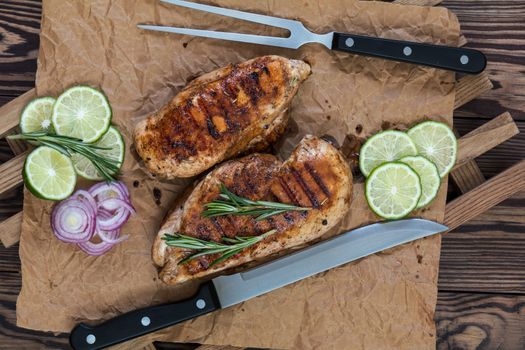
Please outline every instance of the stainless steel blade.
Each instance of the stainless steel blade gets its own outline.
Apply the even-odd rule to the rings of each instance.
[[[224,308],[241,302],[316,274],[386,249],[447,230],[446,226],[430,221],[422,219],[408,219],[374,224],[352,230],[295,253],[291,254],[242,273],[218,277],[212,280],[217,292],[221,306]]]
[[[201,30],[195,29],[153,25],[139,24],[138,28],[149,30],[212,38],[240,42],[250,43],[273,46],[283,47],[296,49],[305,44],[315,42],[320,43],[330,49],[332,48],[333,33],[320,34],[314,33],[305,28],[303,24],[299,21],[264,15],[207,5],[181,0],[160,0],[166,3],[211,13],[243,20],[286,29],[290,31],[289,37],[277,37],[265,36],[227,32],[220,32],[208,30]]]

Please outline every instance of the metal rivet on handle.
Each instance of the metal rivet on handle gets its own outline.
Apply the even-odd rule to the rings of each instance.
[[[354,39],[350,38],[348,38],[345,40],[345,44],[347,47],[351,47],[353,46],[355,42],[354,43]]]
[[[144,326],[149,326],[151,322],[151,319],[149,317],[145,316],[141,318],[141,324]]]
[[[86,338],[86,342],[89,344],[94,344],[96,342],[96,338],[95,335],[91,334],[89,334]]]
[[[403,52],[405,56],[410,56],[412,53],[412,49],[410,47],[406,46],[405,48],[404,46]]]
[[[462,55],[460,58],[460,60],[461,64],[465,65],[466,64],[469,62],[469,57],[466,55]]]
[[[196,302],[196,307],[199,309],[204,309],[206,305],[206,304],[205,300],[201,299],[198,299]]]

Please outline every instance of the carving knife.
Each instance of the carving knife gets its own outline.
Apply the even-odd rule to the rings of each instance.
[[[70,343],[73,348],[79,350],[92,350],[104,348],[208,313],[240,303],[303,279],[380,251],[448,230],[446,226],[423,219],[407,219],[373,224],[352,230],[299,251],[243,272],[230,275],[220,276],[202,284],[194,296],[183,301],[136,310],[122,315],[95,326],[80,324],[73,329],[70,335]]]

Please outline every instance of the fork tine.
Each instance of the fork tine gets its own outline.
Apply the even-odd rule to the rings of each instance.
[[[291,31],[298,25],[302,26],[302,22],[282,18],[245,12],[237,10],[229,9],[213,6],[196,3],[183,0],[160,0],[163,2],[175,5],[225,16],[267,25],[287,29]]]
[[[226,32],[185,28],[151,25],[139,24],[138,27],[142,29],[149,30],[158,31],[188,35],[211,38],[233,41],[274,46],[292,48],[291,43],[289,38],[265,36],[257,35]]]

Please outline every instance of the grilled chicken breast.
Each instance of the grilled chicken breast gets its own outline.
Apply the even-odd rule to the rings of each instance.
[[[149,171],[164,178],[190,177],[198,174],[218,163],[246,151],[260,150],[273,142],[284,132],[287,121],[286,111],[301,82],[305,80],[310,73],[310,66],[303,61],[291,60],[277,56],[264,56],[235,65],[231,65],[206,74],[194,80],[159,111],[138,124],[134,130],[135,148]]]
[[[305,136],[287,161],[282,162],[272,155],[264,154],[254,154],[224,163],[211,172],[193,188],[178,199],[162,224],[154,243],[152,253],[155,264],[161,268],[160,277],[165,283],[174,284],[205,276],[229,268],[239,265],[318,238],[341,220],[349,209],[352,191],[352,175],[349,167],[340,152],[329,143],[313,136]],[[219,197],[221,183],[237,195],[254,200],[268,200],[313,208],[308,211],[290,211],[258,222],[252,216],[226,216],[207,218],[201,215],[205,204]],[[209,267],[210,263],[218,258],[217,254],[198,257],[184,264],[177,264],[192,252],[185,249],[167,246],[162,237],[167,233],[180,233],[206,240],[221,241],[222,237],[249,236],[260,235],[272,229],[277,231],[259,242],[222,262]]]

